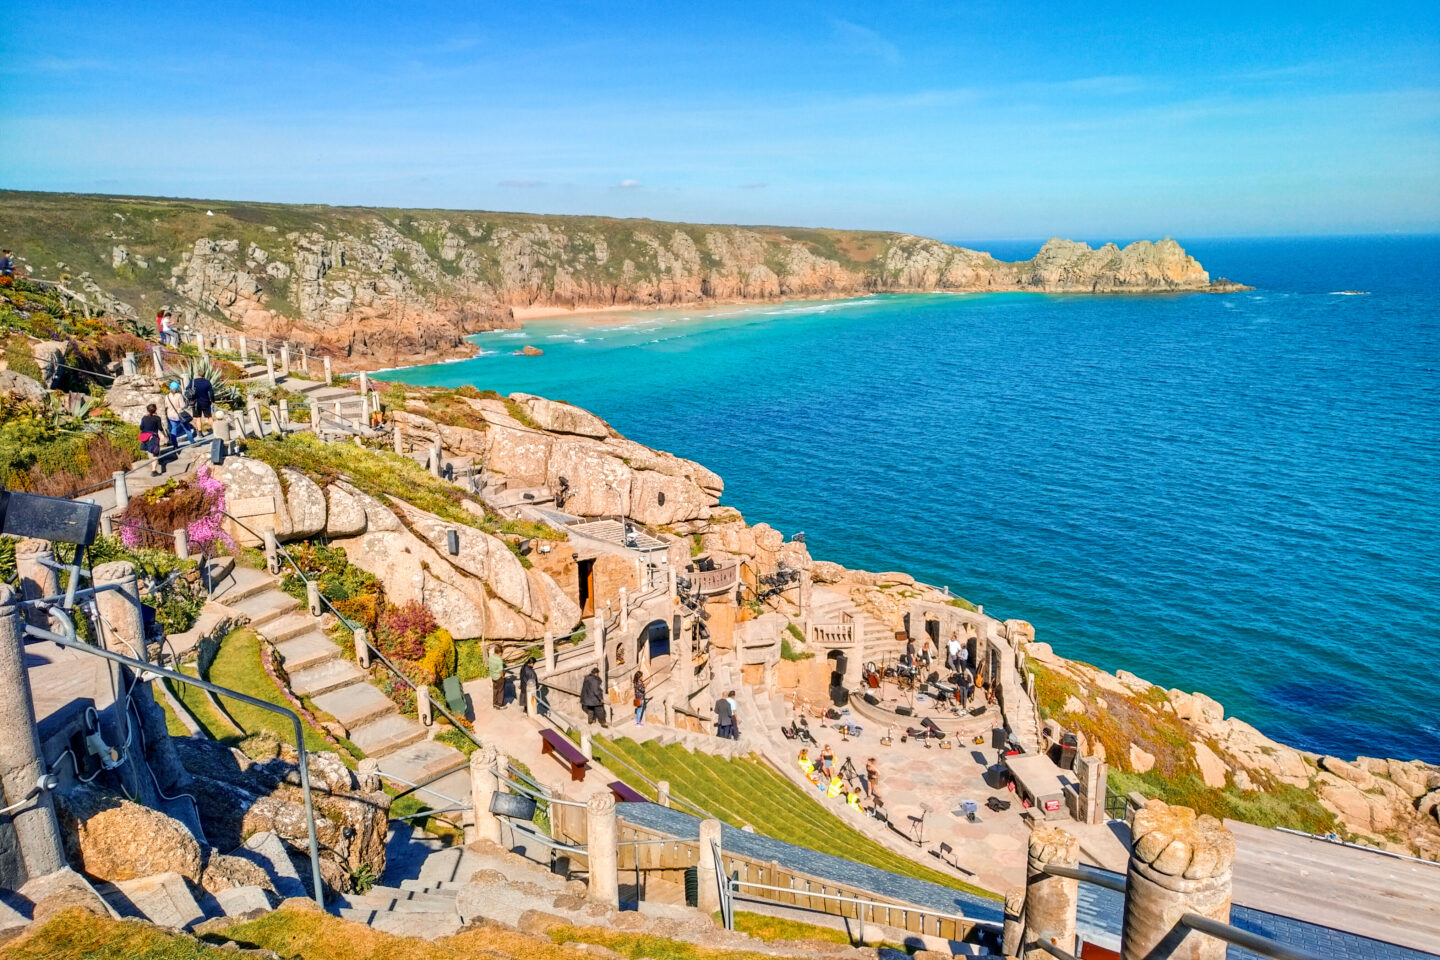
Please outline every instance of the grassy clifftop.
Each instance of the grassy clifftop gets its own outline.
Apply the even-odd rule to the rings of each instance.
[[[159,306],[169,306],[181,320],[203,328],[223,325],[253,334],[283,334],[315,342],[336,355],[372,355],[376,362],[399,362],[464,351],[463,334],[515,324],[513,308],[539,305],[571,307],[644,306],[930,290],[1021,290],[1087,292],[1145,292],[1217,289],[1200,265],[1171,240],[1098,248],[1056,239],[1031,260],[1009,264],[977,251],[900,233],[764,226],[711,225],[607,218],[447,210],[341,207],[0,191],[0,242],[15,248],[30,272],[51,279],[67,278],[114,314],[149,318]]]

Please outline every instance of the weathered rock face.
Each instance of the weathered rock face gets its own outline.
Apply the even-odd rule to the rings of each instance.
[[[235,849],[246,836],[265,831],[274,832],[285,842],[293,859],[303,862],[299,871],[304,882],[309,882],[307,825],[294,748],[282,747],[278,757],[257,764],[240,751],[212,741],[176,739],[176,749],[193,779],[189,789],[197,798],[208,838],[220,849]],[[383,875],[390,797],[381,790],[364,790],[334,754],[316,753],[310,755],[310,771],[323,878],[328,885],[342,891],[350,889],[350,876],[367,865],[376,877]],[[237,881],[248,873],[223,859],[210,883]]]
[[[65,253],[67,258],[109,264],[112,275],[84,279],[87,296],[134,316],[138,305],[119,301],[102,289],[124,278],[127,291],[139,287],[142,313],[168,303],[183,322],[205,326],[222,322],[250,333],[309,340],[319,348],[373,366],[470,352],[465,334],[517,324],[511,307],[663,306],[719,300],[858,295],[879,291],[960,290],[1029,290],[1107,292],[1213,289],[1204,270],[1173,241],[1090,248],[1070,241],[1051,240],[1034,260],[1008,264],[981,252],[904,234],[677,224],[578,221],[568,218],[445,211],[318,210],[257,204],[203,206],[180,201],[105,200],[34,194],[11,200],[0,213],[0,232],[21,248],[54,249],[54,223],[98,216],[113,228],[80,241],[90,249]],[[57,264],[36,264],[39,275],[62,270]]]
[[[551,432],[585,436],[603,440],[611,433],[605,423],[593,414],[578,407],[527,394],[518,393],[511,395],[526,411],[539,428]]]
[[[139,878],[174,871],[194,883],[200,882],[202,857],[199,845],[183,825],[166,815],[112,793],[83,786],[60,797],[59,810],[69,859],[76,868],[94,878],[112,882]]]
[[[275,471],[267,464],[259,460],[243,457],[228,457],[223,465],[212,468],[211,476],[225,484],[226,492],[226,511],[236,520],[225,519],[226,532],[240,545],[257,546],[266,530],[273,531],[280,540],[288,539],[292,529],[285,492]]]
[[[121,420],[137,426],[144,415],[148,404],[155,404],[158,410],[162,401],[165,379],[141,375],[122,375],[116,379],[106,393],[106,403]]]
[[[288,526],[285,532],[287,539],[302,539],[317,535],[326,529],[327,517],[327,500],[321,488],[308,477],[296,470],[282,469],[281,474],[285,488],[285,504]]]
[[[2,370],[0,374],[0,394],[13,395],[32,401],[42,401],[47,393],[46,389],[36,380],[12,370]]]

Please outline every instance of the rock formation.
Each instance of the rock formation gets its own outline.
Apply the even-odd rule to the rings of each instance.
[[[87,197],[54,194],[12,194],[0,212],[0,231],[19,247],[59,251],[61,261],[31,264],[41,277],[81,270],[86,298],[132,317],[169,304],[183,323],[307,341],[355,366],[375,366],[466,354],[465,334],[517,325],[512,307],[643,307],[795,297],[833,297],[904,291],[1028,291],[1108,293],[1238,289],[1233,283],[1217,282],[1173,240],[1096,248],[1072,241],[1050,240],[1033,260],[1009,264],[984,253],[917,236],[818,229],[722,226],[452,211],[372,210]],[[54,222],[76,223],[68,239],[57,248]]]

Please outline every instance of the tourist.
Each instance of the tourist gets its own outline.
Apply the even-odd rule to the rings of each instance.
[[[171,447],[178,447],[180,436],[185,436],[188,443],[196,438],[196,434],[189,422],[191,415],[186,406],[178,381],[171,381],[163,398],[163,404],[166,418],[168,422],[168,434]]]
[[[961,665],[957,673],[957,693],[962,709],[969,710],[969,702],[972,692],[972,686],[974,679],[974,675],[968,666]]]
[[[186,389],[186,394],[196,418],[202,421],[202,428],[208,432],[213,414],[213,407],[214,395],[212,382],[202,374],[193,378]]]
[[[808,748],[802,748],[798,754],[797,763],[802,772],[807,775],[815,770],[815,763],[810,759]]]
[[[635,722],[637,726],[643,726],[643,719],[648,701],[646,691],[646,683],[642,671],[638,670],[634,673],[633,682],[634,691],[633,698],[633,704],[635,712]]]
[[[834,775],[835,757],[834,751],[830,745],[827,744],[823,747],[820,759],[820,768],[825,776],[829,777]]]
[[[723,739],[731,739],[734,726],[734,716],[731,701],[726,697],[721,697],[716,701],[715,710],[717,728],[716,732],[717,736]]]
[[[538,676],[534,666],[536,658],[532,655],[525,661],[519,672],[519,698],[523,711],[530,714],[530,703],[529,696],[532,691],[538,691]]]
[[[158,476],[164,471],[159,458],[160,433],[163,428],[161,419],[157,413],[157,405],[152,403],[147,405],[146,414],[141,417],[139,425],[139,440],[143,449],[151,456],[151,476]]]
[[[487,656],[487,671],[492,683],[492,704],[495,709],[505,709],[506,676],[504,662],[497,645],[493,644],[489,645]]]
[[[730,739],[739,741],[738,709],[737,694],[735,690],[730,690],[727,694],[726,698],[729,704],[730,710]]]
[[[603,684],[598,667],[593,667],[582,683],[581,694],[581,705],[587,716],[588,724],[593,725],[598,722],[602,727],[608,728],[605,709]]]
[[[13,284],[14,270],[14,258],[11,249],[4,249],[0,254],[0,285],[9,286]]]
[[[168,309],[163,309],[160,314],[158,327],[162,346],[174,346],[177,335],[174,318]]]
[[[858,788],[849,792],[846,798],[846,804],[853,811],[858,812],[862,812],[861,801],[861,794]]]
[[[948,671],[958,673],[961,669],[960,642],[957,636],[952,636],[947,645],[947,652],[946,667]]]
[[[878,785],[880,778],[876,757],[867,758],[863,784],[873,803],[878,797]]]
[[[826,794],[828,798],[839,798],[844,789],[844,779],[837,773],[830,779]]]

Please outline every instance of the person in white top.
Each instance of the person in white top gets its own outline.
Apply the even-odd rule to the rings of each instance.
[[[947,658],[946,662],[947,668],[951,671],[958,671],[960,668],[961,658],[960,654],[961,646],[957,636],[952,636],[947,645]]]

